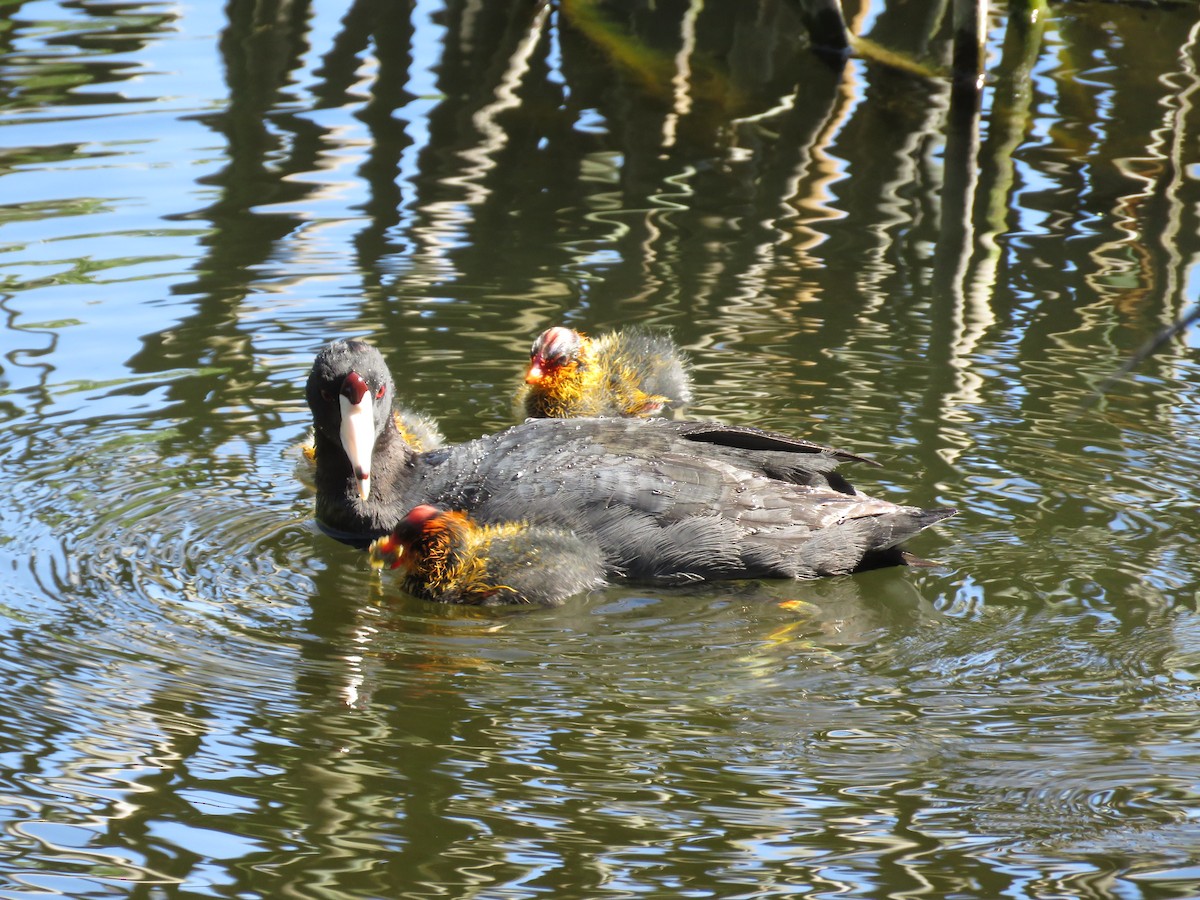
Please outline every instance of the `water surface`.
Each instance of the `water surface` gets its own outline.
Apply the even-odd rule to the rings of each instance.
[[[1200,330],[1178,333],[1128,375],[1105,381],[1200,294],[1196,9],[1192,4],[1059,3],[1026,28],[994,15],[979,113],[951,102],[935,5],[846,5],[853,30],[924,65],[930,75],[901,71],[862,51],[839,66],[809,48],[791,5],[601,4],[568,3],[8,4],[0,15],[0,567],[6,573],[0,603],[0,896],[437,897],[1191,897],[1200,892],[1200,617],[1197,613]],[[869,494],[963,512],[913,545],[943,566],[799,583],[733,583],[662,592],[621,584],[537,613],[445,609],[413,599],[315,528],[300,442],[308,424],[301,389],[315,351],[331,337],[364,336],[384,348],[405,396],[458,441],[506,426],[530,338],[557,322],[597,331],[629,322],[670,328],[695,362],[696,416],[781,430],[873,455],[886,466],[849,472]]]

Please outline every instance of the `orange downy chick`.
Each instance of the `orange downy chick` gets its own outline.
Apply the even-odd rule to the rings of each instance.
[[[464,513],[424,504],[413,508],[390,534],[376,540],[370,547],[371,562],[377,567],[402,568],[405,574],[404,588],[415,595],[442,603],[481,605],[524,604],[557,605],[571,595],[603,584],[604,565],[600,551],[569,531],[517,522],[480,526]]]
[[[593,339],[572,329],[557,326],[544,331],[533,344],[523,386],[517,397],[526,415],[532,418],[567,418],[597,416],[639,417],[660,414],[665,408],[688,402],[691,398],[690,382],[682,356],[673,342],[667,337],[631,327]]]

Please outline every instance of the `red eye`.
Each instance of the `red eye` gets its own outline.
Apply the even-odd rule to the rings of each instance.
[[[381,399],[385,395],[386,391],[386,385],[381,385],[376,394],[375,395],[375,399]]]
[[[323,400],[327,402],[331,402],[335,399],[335,395],[331,392],[327,390],[322,389],[320,393]]]

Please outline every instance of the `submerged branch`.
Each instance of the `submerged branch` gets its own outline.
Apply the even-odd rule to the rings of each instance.
[[[1166,343],[1184,331],[1193,323],[1200,320],[1200,300],[1198,300],[1188,314],[1160,330],[1155,336],[1151,338],[1118,369],[1107,377],[1098,385],[1093,394],[1084,405],[1085,410],[1095,406],[1115,383],[1135,370]]]

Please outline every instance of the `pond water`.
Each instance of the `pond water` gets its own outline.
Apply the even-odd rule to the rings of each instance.
[[[737,4],[584,2],[112,3],[0,3],[0,570],[0,896],[135,897],[1194,897],[1200,894],[1200,326],[1178,330],[1124,375],[1121,368],[1200,296],[1200,11],[1194,3],[1062,2],[1024,25],[1000,11],[988,23],[987,76],[977,109],[950,94],[938,3],[847,3],[850,28],[868,39],[844,65],[810,50],[794,6],[769,0]],[[734,583],[665,591],[618,585],[533,613],[449,609],[414,599],[314,526],[308,471],[297,450],[309,424],[302,387],[315,351],[332,337],[364,336],[383,348],[406,398],[458,441],[506,427],[530,339],[556,322],[599,331],[630,322],[669,328],[693,359],[697,398],[688,415],[782,430],[875,456],[885,467],[849,472],[869,494],[962,512],[912,544],[942,565],[799,583]],[[902,54],[925,72],[890,64],[876,47]]]

